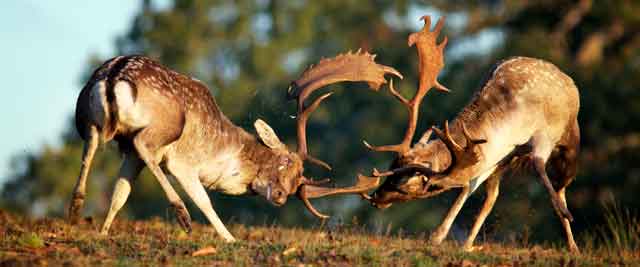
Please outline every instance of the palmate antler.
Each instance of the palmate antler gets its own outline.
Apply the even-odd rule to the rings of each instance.
[[[420,104],[429,90],[433,87],[440,91],[447,92],[451,91],[437,81],[437,76],[444,65],[444,55],[443,51],[448,41],[446,36],[440,44],[436,43],[439,34],[444,24],[445,18],[440,18],[435,27],[434,31],[429,31],[431,24],[431,20],[429,16],[424,16],[421,18],[425,23],[422,31],[411,34],[408,39],[408,46],[416,45],[419,58],[419,87],[413,98],[409,100],[405,98],[398,92],[394,88],[392,82],[389,87],[392,95],[398,99],[409,111],[407,130],[401,143],[396,145],[378,146],[373,146],[364,141],[364,144],[370,149],[376,151],[384,151],[395,152],[401,155],[407,152],[410,148],[412,139],[415,133],[416,129]]]
[[[386,83],[385,75],[389,73],[402,78],[401,74],[393,68],[375,63],[375,55],[359,50],[354,53],[350,52],[339,55],[333,58],[323,59],[315,66],[311,66],[304,72],[300,78],[293,82],[289,88],[288,93],[289,99],[297,98],[297,104],[298,112],[297,116],[298,154],[305,159],[331,170],[329,165],[309,155],[306,140],[306,125],[309,115],[318,107],[321,102],[332,94],[332,92],[326,93],[316,99],[309,105],[305,107],[304,103],[310,94],[323,87],[330,84],[347,81],[357,82],[358,81],[367,82],[370,88],[377,91],[382,84]]]
[[[375,55],[359,51],[354,53],[350,52],[327,59],[322,59],[318,64],[307,69],[300,78],[293,82],[289,88],[288,95],[289,99],[297,99],[297,121],[298,153],[301,158],[330,169],[329,165],[309,155],[306,140],[306,124],[311,113],[319,106],[321,102],[332,94],[331,92],[323,94],[306,107],[305,100],[315,91],[329,84],[346,81],[359,82],[366,82],[372,90],[378,90],[382,84],[386,83],[385,74],[392,74],[401,78],[403,76],[396,70],[387,66],[375,63]],[[344,188],[335,188],[321,187],[317,181],[301,176],[298,189],[298,196],[304,203],[311,213],[320,218],[329,218],[316,210],[307,199],[339,194],[361,194],[379,185],[379,177],[368,177],[359,175],[357,183],[353,186]]]

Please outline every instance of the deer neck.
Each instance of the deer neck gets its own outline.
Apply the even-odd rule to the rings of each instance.
[[[269,164],[272,159],[277,156],[275,152],[270,148],[266,146],[260,142],[254,137],[253,139],[244,144],[241,156],[243,164],[248,171],[254,178],[258,178],[262,169]]]
[[[518,137],[518,133],[506,129],[511,129],[514,127],[507,127],[513,123],[505,114],[499,110],[483,109],[474,102],[466,107],[453,121],[450,125],[450,132],[453,140],[462,147],[466,147],[468,144],[461,125],[464,123],[466,129],[472,138],[477,139],[484,139],[488,142],[477,146],[479,159],[476,163],[465,166],[454,167],[460,169],[455,171],[453,179],[462,182],[471,182],[474,189],[478,187],[473,185],[474,181],[481,182],[485,180],[505,158],[512,152],[516,145],[521,144],[524,139]],[[434,147],[434,153],[439,160],[435,166],[439,170],[445,170],[451,163],[451,154],[446,146],[439,138],[431,142]]]
[[[208,160],[204,163],[203,171],[201,174],[204,178],[202,182],[207,188],[231,195],[239,195],[251,192],[250,188],[253,181],[259,178],[260,172],[269,159],[274,158],[275,152],[271,149],[260,142],[257,138],[240,127],[236,126],[221,113],[219,113],[219,118],[210,122],[204,134],[210,136],[207,141],[211,148],[206,150]]]

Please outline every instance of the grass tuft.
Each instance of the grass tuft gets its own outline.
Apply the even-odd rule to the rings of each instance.
[[[604,206],[605,212],[605,226],[598,228],[598,232],[606,248],[612,251],[621,251],[628,250],[635,251],[640,250],[640,218],[637,214],[632,214],[629,209],[619,207],[615,202],[612,204]]]
[[[20,236],[17,241],[22,246],[30,248],[41,248],[45,246],[44,242],[38,235],[38,234],[31,232],[27,233],[25,233]]]

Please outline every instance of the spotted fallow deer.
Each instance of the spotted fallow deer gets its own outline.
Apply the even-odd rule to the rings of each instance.
[[[175,212],[181,227],[190,231],[190,216],[183,202],[166,177],[173,176],[226,242],[235,240],[217,215],[205,190],[210,189],[233,195],[258,194],[277,206],[283,205],[290,194],[296,194],[313,214],[322,218],[328,217],[313,208],[308,199],[335,194],[361,192],[377,185],[378,179],[369,179],[363,176],[355,186],[341,188],[321,187],[320,182],[303,176],[303,163],[305,159],[330,169],[327,164],[308,155],[306,139],[306,123],[309,116],[329,94],[321,96],[308,105],[304,103],[309,94],[298,95],[297,132],[298,147],[297,152],[290,151],[263,120],[257,120],[254,125],[259,139],[233,124],[219,109],[206,86],[199,81],[173,71],[146,57],[140,56],[120,56],[107,61],[95,71],[80,93],[76,108],[76,127],[85,144],[81,169],[68,211],[72,223],[77,220],[84,201],[86,184],[92,160],[99,144],[113,140],[117,141],[124,157],[114,189],[109,210],[101,230],[106,235],[116,214],[126,202],[133,182],[145,166],[151,171],[161,186]],[[395,69],[374,63],[372,55],[365,53],[350,53],[322,61],[302,74],[292,85],[297,90],[305,91],[334,80],[349,81],[365,81],[376,89],[386,82],[384,74],[400,75]]]
[[[447,43],[446,37],[438,44],[436,40],[444,24],[444,17],[439,20],[434,30],[430,31],[430,17],[424,16],[425,25],[422,30],[409,36],[408,45],[417,47],[419,62],[419,86],[413,98],[407,99],[394,89],[392,80],[389,84],[390,93],[409,110],[408,126],[401,144],[375,147],[365,143],[371,150],[393,152],[397,155],[389,171],[381,172],[374,169],[374,177],[388,177],[371,195],[360,194],[377,208],[387,208],[394,202],[431,197],[453,188],[461,188],[461,192],[442,223],[430,238],[430,243],[437,245],[444,240],[455,218],[468,197],[485,181],[487,196],[464,245],[465,250],[472,250],[475,237],[494,204],[498,195],[501,176],[507,170],[531,164],[550,195],[552,205],[564,228],[569,249],[573,252],[578,252],[570,227],[571,215],[567,208],[565,191],[576,175],[576,163],[579,146],[579,129],[577,118],[579,107],[579,93],[572,79],[550,63],[537,59],[522,57],[511,58],[496,65],[468,105],[457,116],[450,125],[446,121],[443,130],[433,127],[424,133],[417,143],[410,145],[416,130],[420,103],[431,87],[444,92],[450,91],[437,81],[437,76],[444,65],[443,50]],[[430,139],[432,131],[436,133],[437,139]],[[554,176],[547,175],[548,169]]]
[[[392,202],[431,197],[453,188],[461,188],[461,192],[442,223],[430,237],[431,244],[440,244],[446,236],[455,218],[467,199],[482,183],[486,182],[486,198],[464,245],[467,250],[473,249],[473,242],[480,228],[493,206],[498,195],[500,180],[504,171],[520,166],[531,165],[550,195],[551,203],[564,228],[569,249],[577,254],[578,248],[573,238],[570,223],[573,219],[567,208],[565,191],[576,175],[579,140],[579,126],[577,120],[579,108],[579,92],[572,79],[552,64],[539,59],[516,57],[502,61],[495,66],[471,101],[456,117],[451,124],[445,122],[443,131],[432,126],[412,147],[410,143],[415,132],[420,102],[430,88],[434,87],[443,91],[449,91],[437,82],[437,75],[443,66],[443,50],[446,44],[446,36],[442,43],[436,44],[437,37],[444,23],[444,18],[439,20],[433,32],[429,31],[430,17],[423,17],[425,24],[423,31],[412,34],[409,38],[409,45],[416,44],[419,58],[420,85],[414,97],[409,101],[394,90],[391,82],[390,90],[395,97],[409,109],[409,124],[402,143],[398,145],[377,147],[369,146],[374,151],[396,151],[397,156],[390,170],[382,173],[374,171],[377,176],[389,176],[382,185],[371,195],[370,200],[377,208],[388,208]],[[430,139],[432,131],[436,133],[438,139]],[[546,170],[555,175],[550,177]]]

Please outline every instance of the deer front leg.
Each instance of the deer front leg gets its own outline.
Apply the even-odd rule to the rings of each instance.
[[[169,168],[173,175],[176,176],[176,180],[180,183],[184,190],[196,205],[205,215],[220,236],[227,242],[233,242],[235,239],[228,230],[223,223],[213,208],[211,201],[205,189],[199,179],[197,173],[191,173],[188,171],[178,171],[187,168],[178,168],[174,165]]]
[[[461,192],[448,212],[445,218],[439,227],[431,234],[429,242],[432,245],[439,245],[444,239],[448,233],[453,222],[460,211],[465,202],[468,198],[470,194],[470,189],[469,185],[464,185]]]
[[[103,235],[107,234],[116,215],[126,202],[131,190],[131,184],[136,179],[140,172],[144,167],[144,162],[133,152],[125,154],[123,162],[120,169],[118,179],[116,182],[112,196],[109,210],[104,222],[100,233]]]
[[[77,224],[81,210],[85,199],[86,191],[86,182],[91,166],[92,161],[98,146],[99,140],[99,134],[97,129],[95,126],[91,126],[89,140],[85,141],[83,152],[81,170],[73,192],[71,200],[68,209],[68,218],[71,224]]]
[[[491,211],[494,205],[496,200],[499,193],[499,189],[501,172],[496,171],[488,178],[485,184],[486,193],[486,197],[482,208],[477,216],[473,226],[470,232],[464,245],[464,250],[469,251],[473,250],[473,244],[476,237],[486,218]]]
[[[143,130],[134,140],[134,145],[140,157],[141,158],[160,184],[176,214],[176,218],[183,229],[187,232],[191,232],[191,218],[184,204],[184,203],[176,192],[172,187],[170,183],[156,161],[154,156],[147,147],[144,140],[145,133]]]

